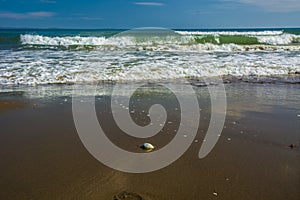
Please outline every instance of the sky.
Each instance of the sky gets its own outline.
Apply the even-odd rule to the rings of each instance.
[[[178,28],[193,28],[197,29],[206,28],[228,28],[283,27],[300,27],[300,0],[163,0],[159,1],[123,0],[64,0],[0,0],[0,27],[33,28],[93,28],[97,29],[104,28],[128,28],[151,27]]]

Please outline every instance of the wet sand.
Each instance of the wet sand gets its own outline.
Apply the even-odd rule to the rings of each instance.
[[[228,105],[225,126],[218,142],[211,153],[203,159],[198,159],[198,153],[209,124],[210,115],[210,102],[205,87],[197,87],[198,98],[201,110],[201,118],[199,130],[194,142],[181,158],[167,167],[157,171],[144,174],[133,174],[120,172],[109,168],[98,161],[90,155],[81,142],[75,128],[72,116],[71,97],[67,96],[59,96],[47,98],[29,98],[26,94],[16,95],[9,93],[1,93],[0,98],[0,199],[181,199],[285,199],[296,200],[300,199],[300,153],[299,149],[300,137],[300,85],[252,84],[227,84],[226,88]],[[159,149],[171,141],[175,134],[180,120],[179,111],[175,109],[178,105],[175,97],[156,94],[142,94],[132,98],[133,102],[130,110],[136,111],[132,118],[137,124],[144,125],[150,122],[145,111],[148,106],[156,102],[162,103],[168,111],[168,120],[173,122],[166,125],[158,135],[148,139],[139,139],[127,136],[115,125],[109,108],[110,100],[109,96],[96,96],[96,108],[99,121],[109,138],[116,144],[122,148],[130,151],[144,153],[138,146],[146,141],[152,143]],[[294,148],[289,148],[290,144],[294,144]]]

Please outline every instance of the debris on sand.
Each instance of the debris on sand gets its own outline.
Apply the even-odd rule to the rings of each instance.
[[[290,144],[289,146],[292,150],[295,146],[294,144]]]
[[[113,197],[114,200],[143,200],[143,199],[140,195],[136,194],[137,193],[122,191],[124,192],[122,192],[118,194]]]

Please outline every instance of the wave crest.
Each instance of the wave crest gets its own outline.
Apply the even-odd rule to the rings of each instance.
[[[107,38],[103,37],[84,37],[78,36],[56,37],[50,37],[46,36],[25,34],[20,36],[21,45],[50,46],[61,46],[68,47],[76,45],[79,46],[97,46],[95,47],[113,46],[117,48],[121,48],[145,46],[150,47],[164,46],[169,50],[176,49],[176,45],[187,46],[191,46],[199,44],[205,44],[206,46],[211,44],[218,45],[230,44],[243,45],[257,45],[261,44],[268,45],[292,45],[300,43],[300,36],[281,32],[280,31],[246,32],[183,32],[177,31],[182,35],[174,36],[165,36],[161,37],[157,36],[152,37],[150,36],[145,37],[123,36],[119,36]]]

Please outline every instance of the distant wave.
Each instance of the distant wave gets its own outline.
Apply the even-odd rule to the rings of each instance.
[[[187,47],[191,46],[191,49],[195,49],[194,45],[199,45],[199,49],[207,49],[211,44],[216,45],[223,45],[222,47],[213,47],[212,50],[224,50],[224,45],[231,44],[242,45],[294,45],[300,44],[300,36],[286,33],[279,31],[244,32],[200,32],[178,31],[177,30],[178,36],[151,37],[139,37],[127,36],[106,38],[104,37],[85,37],[77,36],[55,37],[28,34],[20,35],[20,41],[22,45],[30,45],[37,48],[45,48],[42,46],[64,47],[73,48],[74,46],[79,49],[83,46],[105,47],[109,46],[115,48],[126,48],[144,46],[150,47],[155,50],[156,46],[159,51],[163,45],[166,50],[178,49],[178,45]],[[256,49],[251,47],[244,48],[239,46],[239,50]],[[263,48],[266,49],[273,49],[271,48]],[[280,46],[279,49],[283,49]],[[296,46],[291,48],[297,48]],[[174,45],[176,46],[169,46]]]

